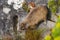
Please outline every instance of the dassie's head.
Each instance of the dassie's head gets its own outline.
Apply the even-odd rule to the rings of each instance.
[[[25,30],[26,28],[26,24],[25,23],[21,23],[20,26],[20,27],[21,30]]]
[[[25,26],[25,24],[23,23],[20,24],[20,29],[22,30],[26,29],[24,28]]]
[[[28,24],[22,23],[20,25],[20,29],[23,30],[32,29],[36,29],[36,25],[32,25],[34,26]]]

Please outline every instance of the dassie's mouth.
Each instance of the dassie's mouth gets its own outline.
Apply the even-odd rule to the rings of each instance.
[[[22,23],[20,25],[20,29],[22,30],[26,30],[26,24]]]
[[[24,30],[28,29],[29,25],[30,24],[25,23],[21,23],[20,25],[20,29],[23,30]]]
[[[36,29],[36,25],[33,26],[26,23],[25,25],[25,23],[21,23],[20,25],[20,29],[23,30],[32,29]]]
[[[19,28],[22,30],[26,30],[26,28],[24,27]]]

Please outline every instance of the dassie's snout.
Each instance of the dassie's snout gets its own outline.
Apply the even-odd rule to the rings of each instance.
[[[20,29],[23,30],[27,29],[26,28],[25,26],[27,25],[23,23],[20,24]]]

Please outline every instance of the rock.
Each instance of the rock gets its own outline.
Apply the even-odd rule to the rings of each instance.
[[[55,26],[55,22],[47,21],[47,25],[49,29],[51,29]]]
[[[8,35],[4,35],[3,37],[2,35],[2,40],[13,40],[12,36]]]
[[[6,7],[4,9],[3,7],[3,12],[7,14],[11,11],[11,9]]]

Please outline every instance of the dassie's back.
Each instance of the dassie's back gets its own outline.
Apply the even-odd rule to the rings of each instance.
[[[39,21],[44,20],[45,20],[48,12],[47,8],[44,6],[40,6],[36,7],[30,11],[26,19],[27,19],[28,24],[33,25],[37,24]]]

